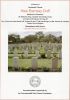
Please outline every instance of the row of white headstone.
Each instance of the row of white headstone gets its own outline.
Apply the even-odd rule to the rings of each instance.
[[[52,53],[51,50],[49,50],[46,52],[47,58],[51,58],[51,54],[55,54],[55,52]],[[41,56],[40,55],[39,50],[37,50],[36,49],[35,54],[37,58]],[[28,50],[25,50],[24,53],[24,57],[27,58],[28,56]],[[16,48],[14,51],[14,56],[18,56],[18,53]],[[62,58],[62,51],[60,50],[59,54],[59,58]]]
[[[48,48],[49,47],[57,48],[62,46],[62,44],[60,43],[38,43],[34,42],[36,43],[29,43],[17,44],[19,45],[15,44],[10,44],[9,43],[8,48],[12,48],[10,49],[17,47],[22,49],[23,48],[28,48],[26,47],[31,48],[35,48],[33,47],[37,48],[40,47],[38,48],[44,47]]]
[[[40,55],[38,50],[36,50],[36,56],[34,57],[32,57],[32,62],[31,60],[32,64],[31,65],[32,69],[37,69],[38,67],[38,58]],[[17,49],[15,49],[14,51],[13,64],[14,69],[15,68],[19,68],[20,66],[20,65],[19,61],[20,63],[17,51]],[[55,70],[56,68],[57,70],[58,64],[58,59],[60,58],[55,57],[50,60],[52,60],[51,69]],[[26,50],[24,54],[25,54],[25,57],[28,57],[28,51]],[[50,57],[51,51],[48,51],[47,56]],[[62,53],[62,52],[59,54],[59,55],[61,59]]]
[[[58,68],[58,58],[52,58],[52,61],[51,70],[55,70],[54,71]],[[38,68],[38,61],[37,57],[32,57],[32,63],[31,68],[35,70]],[[14,57],[13,60],[13,67],[15,68],[19,68],[20,66],[19,61],[19,57]]]
[[[8,47],[8,51],[9,53],[15,49],[12,49],[16,47],[16,49],[17,47],[18,46],[18,48],[22,51],[21,52],[25,51],[26,50],[30,51],[33,50],[35,51],[36,49],[40,50],[41,49],[41,45],[37,46],[36,44],[29,46],[31,45],[26,46],[28,45],[24,45],[24,46],[20,44],[19,47],[18,45],[17,45],[17,46],[16,46],[14,44],[12,47],[11,43]],[[55,52],[60,51],[62,47],[60,46],[62,45],[55,44],[51,45],[53,44],[48,44],[47,46],[43,45],[42,46],[46,52],[47,51],[50,49]]]

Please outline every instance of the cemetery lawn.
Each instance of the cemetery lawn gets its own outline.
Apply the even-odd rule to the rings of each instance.
[[[42,59],[38,59],[38,68],[44,68],[42,67],[51,68],[52,64],[51,59],[44,59],[40,58]],[[19,59],[19,66],[26,69],[31,67],[31,66],[32,62],[31,64],[32,60],[33,59]],[[8,60],[8,66],[10,67],[14,67],[13,64],[13,60],[14,59],[10,58]],[[58,64],[58,68],[60,68],[62,64],[60,63],[62,62],[59,58]]]

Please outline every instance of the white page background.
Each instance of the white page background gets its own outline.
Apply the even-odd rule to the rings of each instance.
[[[69,23],[47,23],[46,28],[47,31],[62,31],[62,39],[63,37],[62,46],[62,72],[35,72],[37,73],[29,72],[8,72],[8,33],[11,32],[22,32],[24,31],[24,27],[23,23],[1,23],[1,98],[4,99],[57,99],[67,99],[69,95],[68,92],[69,94]],[[20,11],[19,10],[28,6],[30,2],[31,1],[28,1],[24,3],[24,1],[2,1],[1,4],[2,9],[1,16],[2,20],[9,19],[13,19],[20,15]],[[69,9],[68,1],[48,1],[44,2],[44,0],[42,4],[42,2],[40,2],[43,6],[44,4],[46,8],[50,8],[51,10],[52,11],[48,14],[51,15],[52,15],[54,19],[64,20],[68,20],[69,18],[69,13],[68,9]],[[21,94],[22,95],[18,95],[18,92],[23,90],[24,89],[34,89],[34,88],[30,86],[29,81],[31,77],[32,76],[39,76],[41,80],[41,85],[35,89],[47,89],[47,91],[53,93],[50,95],[28,95],[30,94],[25,95]]]

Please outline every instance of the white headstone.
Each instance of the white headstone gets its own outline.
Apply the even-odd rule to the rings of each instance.
[[[56,71],[58,67],[58,59],[59,58],[55,57],[53,58],[52,59],[52,71]]]
[[[9,54],[11,50],[9,49],[11,48],[8,48],[8,52]]]
[[[37,58],[40,57],[39,50],[34,51],[36,52],[36,56]]]
[[[24,55],[27,59],[28,55],[28,50],[24,50]]]
[[[51,50],[48,50],[47,53],[47,58],[51,58]]]
[[[38,65],[37,58],[38,57],[33,57],[32,60],[32,68],[33,70],[37,70]]]
[[[18,55],[17,49],[15,47],[14,52],[14,57],[17,57]]]
[[[62,50],[60,50],[59,57],[61,60],[62,58]]]
[[[19,57],[13,57],[13,64],[14,68],[19,68]]]

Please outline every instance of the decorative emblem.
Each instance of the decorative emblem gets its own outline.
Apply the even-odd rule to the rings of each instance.
[[[39,77],[37,76],[33,76],[29,79],[31,80],[29,81],[31,86],[34,87],[38,87],[40,85],[41,81]]]

